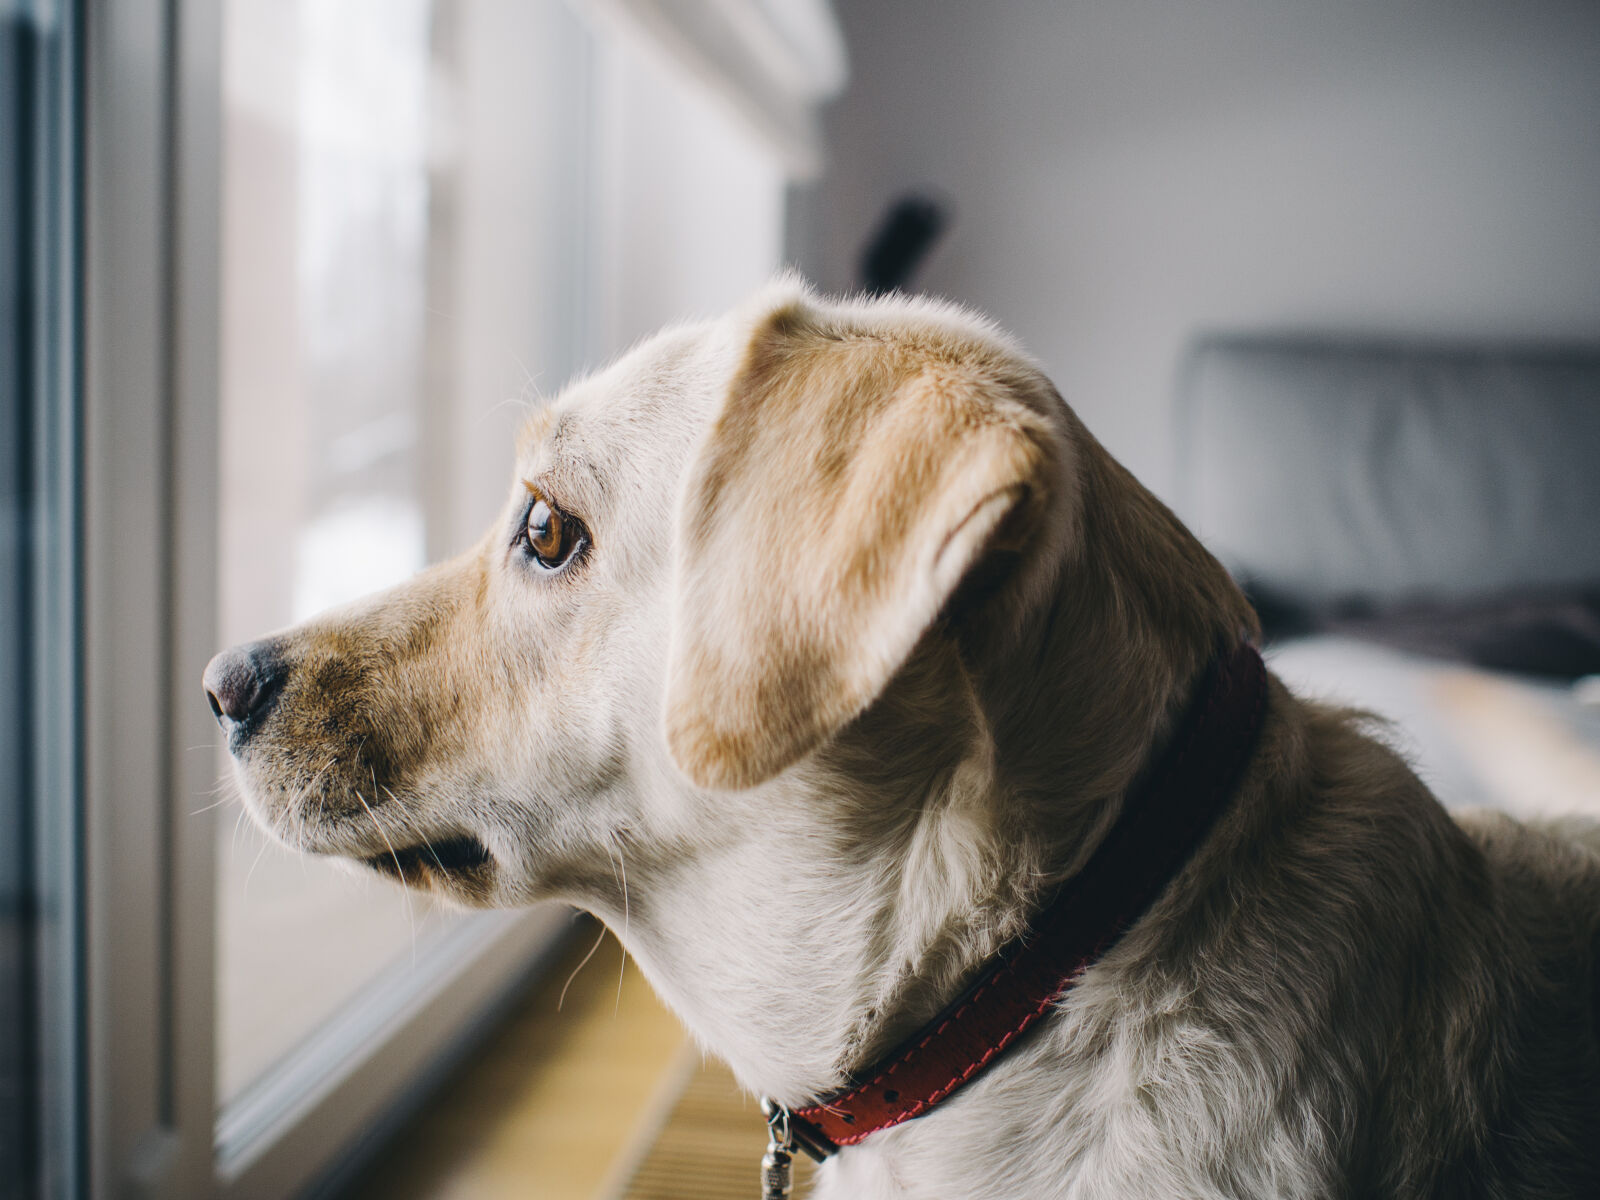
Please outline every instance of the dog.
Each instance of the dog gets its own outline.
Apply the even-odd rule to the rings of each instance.
[[[729,1063],[743,1086],[794,1112],[857,1084],[865,1070],[935,1018],[1083,871],[1187,711],[1219,648],[1256,636],[1253,610],[1219,562],[1097,443],[1034,363],[1008,337],[967,311],[918,298],[828,300],[786,277],[723,319],[669,329],[576,384],[526,423],[502,516],[471,551],[390,590],[216,657],[205,676],[248,809],[287,845],[345,859],[468,906],[508,906],[558,898],[598,914],[705,1048]],[[1360,715],[1304,702],[1263,674],[1259,725],[1216,818],[1146,905],[986,1069],[935,1107],[840,1150],[818,1171],[817,1197],[1543,1197],[1600,1195],[1600,840],[1590,828],[1534,828],[1491,814],[1452,818]]]

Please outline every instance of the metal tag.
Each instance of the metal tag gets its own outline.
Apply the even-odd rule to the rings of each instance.
[[[761,1105],[768,1124],[769,1142],[761,1164],[761,1200],[790,1200],[793,1184],[793,1155],[794,1143],[790,1126],[789,1112],[785,1107],[763,1097]]]

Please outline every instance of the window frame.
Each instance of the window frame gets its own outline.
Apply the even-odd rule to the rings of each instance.
[[[80,1195],[83,1134],[80,871],[77,815],[80,804],[77,680],[80,659],[76,541],[79,519],[78,304],[79,162],[75,136],[80,80],[79,6],[66,0],[57,4],[0,3],[8,67],[4,187],[15,215],[1,263],[12,325],[2,340],[8,392],[0,400],[0,420],[6,421],[6,493],[4,572],[11,590],[0,605],[0,636],[6,637],[6,760],[0,770],[0,796],[16,844],[8,847],[7,914],[16,937],[6,948],[16,1023],[2,1035],[16,1041],[12,1101],[26,1109],[1,1137],[11,1182],[33,1194]]]
[[[209,556],[215,476],[206,455],[214,438],[217,184],[201,163],[216,160],[217,4],[130,0],[85,11],[83,97],[84,228],[83,233],[82,613],[83,811],[88,1156],[86,1190],[93,1196],[202,1194],[210,1184],[211,1012],[210,864],[200,855],[203,822],[177,819],[208,772],[204,757],[182,749],[211,740],[179,684],[201,670],[214,619],[208,573],[189,569]]]

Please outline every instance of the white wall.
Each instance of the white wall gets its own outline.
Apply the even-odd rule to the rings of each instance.
[[[782,263],[785,187],[784,165],[777,150],[763,143],[715,93],[678,63],[633,41],[617,38],[604,44],[597,74],[601,156],[596,172],[604,210],[600,215],[598,276],[603,293],[598,317],[600,358],[618,352],[670,322],[719,314],[767,281]]]
[[[853,62],[851,89],[829,114],[831,166],[817,192],[803,199],[790,253],[826,287],[852,286],[857,248],[892,196],[911,185],[934,186],[954,200],[958,219],[918,286],[980,306],[1022,337],[1095,432],[1157,492],[1169,493],[1176,453],[1170,418],[1171,375],[1183,343],[1199,329],[1295,328],[1454,336],[1600,338],[1600,6],[1589,0],[1205,0],[931,3],[926,0],[860,0],[839,5]]]

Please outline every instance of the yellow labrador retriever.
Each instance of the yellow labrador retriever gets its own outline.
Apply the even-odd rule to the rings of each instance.
[[[1263,674],[1250,728],[1212,722],[1246,749],[1209,815],[1133,908],[1089,937],[1029,1028],[982,1041],[974,1066],[870,1135],[827,1137],[864,1088],[879,1108],[905,1103],[872,1064],[948,1040],[940,1031],[991,1002],[995,964],[1040,951],[1034,923],[1092,867],[1115,890],[1200,792],[1181,762],[1165,789],[1166,818],[1122,819],[1200,702],[1218,654],[1254,629],[1253,613],[1222,567],[1086,431],[1035,365],[994,328],[960,310],[918,300],[826,301],[785,280],[723,320],[668,330],[569,390],[526,426],[502,517],[472,551],[387,592],[216,658],[205,676],[250,810],[275,836],[472,905],[520,905],[556,896],[604,918],[698,1039],[773,1106],[780,1149],[797,1139],[790,1118],[831,1151],[816,1194],[836,1198],[983,1197],[1600,1196],[1600,1072],[1595,965],[1600,926],[1600,856],[1593,833],[1538,831],[1490,816],[1456,822],[1354,715],[1302,702]]]

